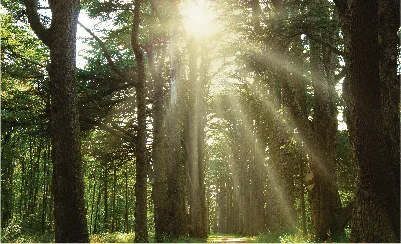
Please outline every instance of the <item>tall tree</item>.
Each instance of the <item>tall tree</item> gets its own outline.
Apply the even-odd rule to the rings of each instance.
[[[148,242],[147,217],[147,170],[148,166],[147,159],[147,153],[146,142],[147,138],[146,131],[146,79],[144,55],[143,51],[139,43],[139,29],[142,0],[135,0],[134,7],[134,11],[131,38],[131,45],[135,55],[137,74],[136,94],[137,104],[137,120],[138,126],[137,130],[136,151],[136,173],[135,194],[136,198],[135,213],[135,242]]]
[[[48,67],[50,78],[51,116],[51,134],[53,169],[53,180],[52,187],[54,199],[55,237],[55,242],[89,242],[85,207],[84,202],[84,192],[82,163],[79,134],[78,112],[76,106],[76,43],[77,22],[80,9],[80,0],[48,1],[52,12],[51,24],[48,29],[41,21],[37,10],[38,0],[25,0],[26,11],[29,22],[36,35],[49,47],[51,63]]]
[[[345,0],[334,0],[340,16],[345,43],[347,75],[345,84],[346,101],[348,108],[348,123],[351,139],[353,158],[356,174],[356,188],[352,222],[351,241],[356,242],[398,242],[400,238],[400,205],[400,190],[399,137],[391,134],[399,132],[399,82],[396,78],[397,35],[400,1],[375,0],[369,1],[354,0],[351,5]]]
[[[170,99],[167,110],[166,119],[166,128],[170,128],[167,133],[166,148],[170,149],[167,157],[167,194],[169,197],[167,205],[168,209],[167,217],[169,222],[168,231],[169,236],[173,238],[185,235],[186,231],[187,218],[185,202],[185,177],[182,142],[183,136],[183,119],[185,104],[183,84],[183,79],[180,71],[181,63],[179,44],[179,25],[177,24],[179,15],[178,9],[179,5],[179,0],[171,0],[171,19],[169,32],[170,42],[170,56],[171,62],[169,74],[170,94]]]

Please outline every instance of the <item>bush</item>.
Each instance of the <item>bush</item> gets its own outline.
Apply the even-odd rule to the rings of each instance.
[[[1,242],[16,242],[13,240],[15,240],[20,236],[22,235],[22,230],[21,223],[20,219],[19,221],[12,219],[11,219],[5,228],[2,228],[1,238]]]

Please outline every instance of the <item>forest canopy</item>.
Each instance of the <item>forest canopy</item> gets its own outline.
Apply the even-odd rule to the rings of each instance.
[[[382,242],[400,242],[400,47],[399,0],[285,0],[107,0],[2,0],[1,8],[1,242]]]

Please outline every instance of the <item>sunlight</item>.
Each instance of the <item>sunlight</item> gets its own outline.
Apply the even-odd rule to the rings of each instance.
[[[217,30],[217,26],[215,23],[216,15],[213,11],[208,1],[206,0],[187,0],[182,3],[180,7],[180,11],[183,18],[184,25],[185,29],[189,36],[198,39],[205,39],[213,35]]]

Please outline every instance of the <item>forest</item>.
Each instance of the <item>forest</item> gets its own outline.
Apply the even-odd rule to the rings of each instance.
[[[73,242],[78,243],[101,242],[199,242],[400,242],[400,36],[400,0],[72,0],[1,0],[1,242]]]

